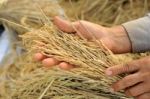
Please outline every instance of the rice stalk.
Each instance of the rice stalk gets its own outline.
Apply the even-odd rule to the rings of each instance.
[[[48,99],[93,99],[109,98],[120,99],[128,98],[121,92],[115,93],[111,93],[108,88],[114,82],[124,76],[111,77],[111,78],[105,76],[104,71],[105,69],[118,63],[119,59],[115,57],[103,46],[102,42],[98,41],[88,41],[77,36],[73,34],[68,34],[61,31],[54,26],[51,22],[51,18],[49,18],[53,12],[55,13],[58,8],[53,7],[58,4],[51,5],[53,10],[49,9],[49,5],[48,0],[41,1],[39,0],[35,0],[41,5],[37,7],[37,4],[33,4],[27,0],[21,0],[18,6],[13,2],[19,2],[19,0],[10,0],[7,5],[0,9],[0,17],[1,21],[10,26],[19,33],[26,33],[21,36],[23,43],[28,51],[28,55],[22,59],[18,60],[15,64],[5,69],[1,75],[6,83],[0,84],[4,88],[6,88],[5,93],[2,97],[6,97],[11,91],[10,99],[33,99],[37,98]],[[139,17],[139,16],[144,14],[138,14],[138,11],[146,12],[148,8],[148,3],[144,3],[144,8],[141,9],[142,3],[141,5],[141,1],[135,0],[136,2],[125,0],[111,1],[103,0],[96,0],[91,2],[90,0],[77,0],[80,4],[79,8],[75,7],[78,13],[74,13],[80,18],[97,21],[103,24],[103,25],[110,26],[118,24],[124,21]],[[36,52],[40,52],[49,57],[53,57],[61,61],[65,61],[69,63],[73,64],[77,67],[69,71],[58,70],[54,69],[50,70],[45,70],[41,69],[41,64],[32,61],[32,57],[31,53],[35,53]],[[136,5],[140,10],[133,12]],[[12,22],[21,26],[13,26]],[[10,6],[14,6],[14,8],[10,9]],[[27,30],[21,27],[27,27]],[[127,15],[132,12],[131,16]],[[144,0],[144,2],[148,2],[148,0]],[[0,92],[0,96],[4,94]],[[130,10],[124,10],[130,8]],[[100,12],[102,14],[99,16]]]
[[[109,92],[109,87],[112,83],[121,78],[123,77],[121,76],[113,77],[109,78],[105,76],[104,70],[109,67],[114,65],[118,63],[117,58],[112,57],[112,55],[102,46],[101,42],[95,41],[97,42],[91,42],[84,39],[82,39],[74,34],[70,34],[64,33],[58,29],[53,25],[49,26],[45,25],[45,26],[41,28],[41,29],[26,33],[23,35],[21,35],[21,37],[23,41],[23,43],[28,51],[28,52],[33,53],[37,52],[37,50],[42,53],[48,57],[53,57],[58,60],[67,62],[76,66],[76,68],[69,71],[76,75],[86,77],[92,79],[101,83],[101,87],[103,87],[102,92],[106,90]]]
[[[65,71],[63,71],[58,69],[46,70],[42,69],[38,69],[36,70],[30,74],[22,78],[15,82],[17,86],[17,87],[14,88],[13,92],[12,97],[16,99],[26,99],[30,97],[30,99],[34,99],[38,97],[42,94],[45,89],[46,91],[42,97],[42,99],[50,99],[48,98],[54,99],[58,99],[62,97],[67,98],[68,96],[68,99],[70,98],[77,99],[89,99],[91,98],[98,99],[103,97],[105,99],[110,98],[123,99],[126,97],[122,94],[118,93],[118,95],[113,94],[109,92],[106,89],[105,92],[103,86],[101,86],[101,82],[93,80],[92,79],[81,76],[76,75],[76,74]],[[50,86],[48,89],[48,85],[50,85]]]

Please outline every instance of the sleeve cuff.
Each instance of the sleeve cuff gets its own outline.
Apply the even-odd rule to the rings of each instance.
[[[150,14],[147,14],[149,15],[142,18],[137,19],[137,20],[132,21],[122,24],[122,25],[125,29],[127,32],[129,36],[130,41],[131,39],[132,48],[132,52],[142,52],[149,51],[150,49]]]

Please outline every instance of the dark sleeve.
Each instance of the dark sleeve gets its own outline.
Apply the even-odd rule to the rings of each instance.
[[[131,41],[132,47],[132,51],[135,52],[139,52],[150,51],[150,12],[148,15],[142,18],[137,19],[126,23],[122,24],[124,28],[125,28],[128,33],[129,37]]]

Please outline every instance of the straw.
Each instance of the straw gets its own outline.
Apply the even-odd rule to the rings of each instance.
[[[104,73],[105,69],[111,66],[138,58],[143,57],[149,55],[149,53],[140,54],[125,56],[126,57],[121,59],[114,55],[105,46],[102,42],[96,40],[92,41],[88,41],[79,37],[74,34],[68,34],[61,31],[56,26],[52,24],[52,20],[51,16],[58,15],[60,6],[55,2],[50,2],[47,0],[8,0],[5,6],[2,6],[0,10],[0,16],[1,22],[12,28],[20,34],[25,34],[20,36],[22,44],[24,44],[25,48],[27,52],[16,60],[12,65],[5,68],[1,68],[0,82],[0,87],[5,90],[0,92],[0,98],[9,99],[35,99],[39,98],[44,99],[108,99],[112,98],[119,99],[124,99],[129,98],[124,95],[123,91],[115,93],[111,93],[109,90],[110,85],[114,82],[124,77],[120,75],[115,77],[107,77]],[[149,0],[135,0],[134,2],[131,0],[121,0],[116,1],[102,0],[76,0],[72,2],[71,7],[68,7],[68,0],[64,0],[62,4],[66,4],[67,12],[69,18],[75,20],[77,15],[78,18],[84,19],[101,24],[107,26],[111,26],[119,24],[123,22],[137,18],[143,16],[148,10],[149,4]],[[65,61],[76,66],[77,67],[69,71],[59,70],[56,65],[53,69],[47,70],[43,69],[41,63],[34,62],[32,58],[34,53],[40,52],[49,57],[53,57],[61,61]],[[128,60],[125,58],[132,58]]]

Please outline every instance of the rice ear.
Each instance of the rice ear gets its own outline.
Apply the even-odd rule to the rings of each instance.
[[[27,52],[16,59],[15,63],[5,68],[0,68],[0,88],[2,88],[4,92],[0,91],[0,98],[7,99],[33,99],[38,98],[49,99],[108,99],[112,98],[117,99],[128,99],[130,98],[124,95],[123,91],[115,93],[111,93],[109,89],[110,85],[117,80],[121,79],[125,75],[121,75],[114,77],[107,77],[104,73],[105,69],[116,64],[125,62],[125,59],[129,57],[133,60],[132,56],[141,57],[141,55],[135,55],[127,56],[120,61],[120,59],[105,47],[100,41],[96,42],[90,42],[77,36],[73,34],[68,34],[63,32],[50,22],[51,23],[47,23],[48,20],[52,21],[51,16],[57,15],[59,13],[58,9],[60,5],[53,3],[49,2],[49,0],[31,0],[35,1],[39,4],[39,7],[35,6],[28,0],[8,0],[6,6],[2,6],[0,10],[0,17],[1,21],[8,25],[14,30],[18,31],[18,33],[24,35],[20,35],[22,44],[24,44],[25,48]],[[144,0],[144,11],[142,0],[136,0],[135,2],[123,0],[114,1],[104,0],[85,0],[74,0],[71,5],[77,4],[73,10],[72,9],[73,7],[66,6],[69,13],[68,14],[70,19],[74,18],[74,16],[84,19],[99,23],[106,26],[110,26],[114,25],[142,16],[144,12],[146,12],[149,5],[148,0]],[[69,71],[60,70],[55,66],[49,70],[42,67],[42,63],[33,61],[33,53],[40,52],[49,57],[53,57],[59,60],[68,62],[77,66],[77,67]],[[137,7],[137,10],[132,8]],[[63,0],[67,3],[67,0]],[[143,11],[143,13],[137,13]],[[69,10],[73,11],[70,13]],[[18,3],[16,6],[16,1]],[[10,7],[13,6],[14,8]],[[124,12],[124,14],[121,13]]]

